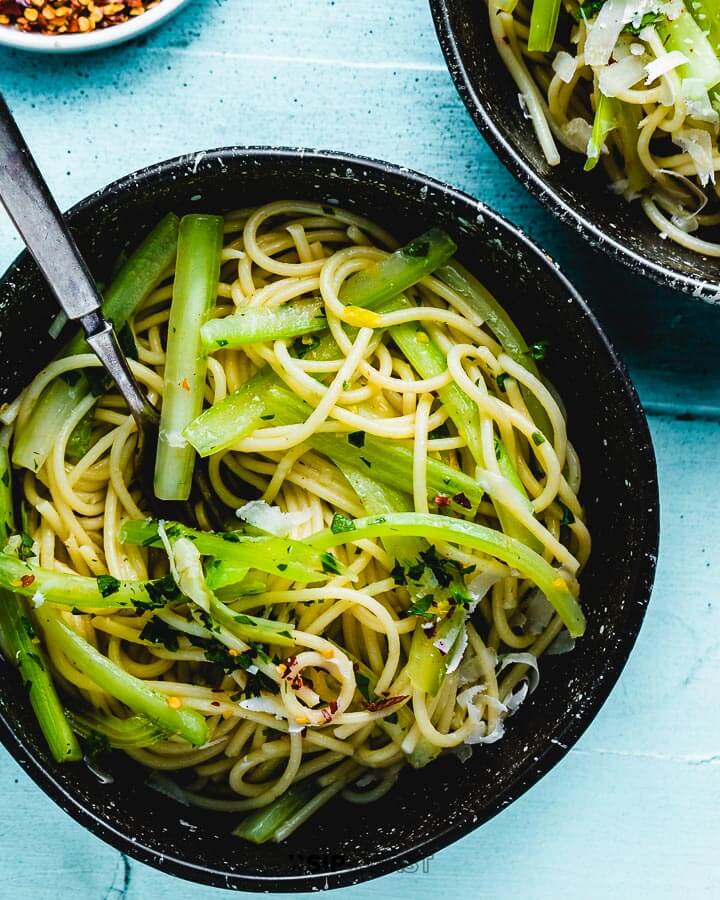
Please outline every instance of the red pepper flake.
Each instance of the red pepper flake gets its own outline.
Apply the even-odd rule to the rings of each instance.
[[[142,14],[156,5],[161,0],[0,0],[0,26],[10,27],[20,31],[50,35],[65,34],[80,34],[116,25]]]
[[[300,690],[303,686],[304,683],[301,675],[296,675],[290,683],[293,690]]]
[[[337,711],[338,705],[336,701],[331,701],[328,706],[324,707],[320,711],[323,718],[326,723],[330,722]]]
[[[221,705],[219,701],[213,700],[210,705],[214,707],[220,707]]]
[[[456,504],[462,507],[471,510],[472,506],[469,500],[464,493],[459,493],[454,495],[452,499]]]
[[[185,391],[190,391],[190,385],[187,378],[184,378],[180,383],[180,387]]]
[[[35,580],[35,576],[31,574],[26,574],[21,577],[20,582],[23,588],[28,588],[33,584]]]
[[[384,698],[366,705],[367,710],[372,712],[381,711],[405,701],[410,698],[408,695],[399,695],[397,696]]]
[[[439,507],[448,507],[450,504],[450,499],[447,495],[439,494],[434,497],[434,504]]]

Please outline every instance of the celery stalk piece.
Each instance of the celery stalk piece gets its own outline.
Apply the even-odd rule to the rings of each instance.
[[[685,56],[688,62],[677,69],[683,78],[698,78],[702,80],[706,88],[710,90],[720,83],[720,59],[717,54],[720,35],[720,24],[716,4],[713,7],[710,18],[706,21],[702,18],[703,10],[695,0],[687,0],[685,7],[675,19],[667,19],[657,27],[668,52],[677,50]],[[696,21],[690,11],[695,2]],[[706,3],[702,6],[712,7],[710,3]]]
[[[475,311],[491,330],[508,355],[535,377],[541,378],[530,348],[512,319],[492,294],[463,266],[457,260],[452,260],[436,273],[437,277],[455,291],[471,310]],[[533,394],[521,387],[521,391],[528,409],[538,428],[548,439],[552,439],[552,428],[546,413]]]
[[[86,739],[98,735],[105,739],[113,749],[130,749],[147,747],[167,737],[167,732],[142,715],[135,715],[123,718],[91,709],[81,712],[70,709],[65,712],[74,732],[81,737]]]
[[[261,844],[271,840],[275,831],[301,809],[320,791],[313,782],[304,781],[294,785],[269,804],[250,813],[233,831],[233,835],[256,844]]]
[[[188,528],[178,523],[167,522],[164,527],[169,537],[188,537],[202,554],[214,557],[218,560],[226,560],[237,566],[243,566],[304,583],[319,581],[327,570],[335,575],[342,571],[334,556],[330,558],[299,541],[280,537],[247,535],[241,532],[206,532]],[[151,520],[133,520],[124,522],[121,528],[121,541],[137,545],[163,547],[158,531],[158,523]]]
[[[20,676],[28,692],[31,705],[53,758],[59,763],[80,760],[82,753],[52,681],[45,653],[34,639],[34,633],[30,619],[19,605],[19,599],[3,589],[0,593],[0,644],[4,656],[18,668]]]
[[[388,256],[349,278],[340,290],[340,298],[346,305],[372,308],[385,301],[390,300],[428,275],[448,260],[457,251],[457,246],[450,236],[439,228],[431,229]]]
[[[558,570],[521,542],[498,531],[465,520],[431,514],[409,513],[396,513],[355,520],[353,529],[335,534],[330,529],[322,531],[308,539],[309,544],[318,549],[325,549],[361,539],[391,535],[412,535],[424,537],[431,541],[446,541],[468,547],[490,555],[517,569],[523,577],[533,581],[545,595],[573,637],[580,637],[585,631],[585,618],[577,600]]]
[[[79,745],[65,716],[64,710],[52,680],[46,656],[35,637],[33,626],[23,600],[4,587],[0,592],[0,647],[7,661],[16,666],[27,690],[33,711],[53,757],[58,763],[81,760],[82,754]],[[13,520],[10,464],[7,445],[3,440],[0,444],[0,545],[4,546],[13,528]]]
[[[206,578],[209,589],[214,592],[223,588],[230,586],[237,585],[243,582],[247,576],[249,571],[249,567],[231,562],[226,562],[216,559],[208,559],[205,565]]]
[[[103,312],[119,331],[122,327],[152,292],[175,261],[179,219],[171,212],[152,230],[124,263],[104,297]],[[80,374],[70,383],[70,377],[57,379],[44,391],[22,431],[16,435],[13,457],[13,464],[36,471],[41,467],[49,455],[57,433],[79,401],[90,390],[86,375]],[[90,351],[83,335],[78,334],[59,352],[58,359]]]
[[[223,236],[223,217],[199,214],[185,216],[180,223],[176,269],[169,323],[164,376],[164,390],[155,468],[154,491],[157,497],[164,500],[187,500],[190,494],[196,452],[181,433],[201,412],[207,365],[207,355],[201,341],[200,330],[217,298]]]
[[[610,98],[600,93],[595,112],[592,131],[587,150],[587,160],[584,167],[585,172],[595,169],[599,161],[606,141],[611,132],[617,128],[619,123],[619,101],[614,98]]]
[[[271,373],[263,371],[253,376],[243,385],[219,403],[210,407],[189,423],[183,430],[183,436],[195,449],[202,458],[227,448],[252,432],[260,425],[265,411],[264,391],[271,378],[276,377]]]
[[[170,707],[164,695],[147,686],[143,681],[128,673],[98,651],[71,628],[42,607],[38,614],[48,637],[80,671],[93,681],[99,688],[126,705],[136,713],[144,716],[159,727],[183,738],[196,747],[202,746],[207,741],[207,727],[204,717],[194,710]]]
[[[546,53],[550,51],[555,39],[561,4],[561,0],[533,0],[528,43],[528,51]]]
[[[204,348],[208,353],[223,348],[233,348],[261,342],[294,337],[304,335],[326,328],[327,323],[322,302],[318,300],[306,300],[274,308],[250,308],[226,317],[211,319],[202,326],[201,335]]]
[[[714,0],[688,0],[687,7],[690,12],[701,29],[706,35],[717,57],[720,58],[720,5]]]
[[[452,649],[464,630],[466,614],[462,607],[457,607],[452,614],[441,622],[431,636],[427,636],[420,621],[414,632],[406,671],[414,688],[435,695],[442,684],[452,657]],[[441,639],[447,641],[451,649],[448,653],[444,654],[437,648],[436,642]]]
[[[37,567],[10,554],[0,553],[0,587],[24,597],[37,597],[41,601],[66,608],[91,609],[150,609],[164,606],[182,598],[171,576],[149,581],[122,581],[108,575],[94,577],[77,575]]]

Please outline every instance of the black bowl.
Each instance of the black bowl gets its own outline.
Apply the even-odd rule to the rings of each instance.
[[[575,228],[591,245],[611,254],[635,272],[652,278],[664,286],[680,290],[714,303],[720,302],[720,261],[687,250],[669,239],[663,240],[654,225],[648,220],[638,202],[630,204],[613,193],[601,167],[593,173],[585,173],[579,156],[560,149],[563,163],[556,167],[549,166],[540,148],[531,123],[525,116],[518,99],[518,89],[497,52],[489,27],[487,5],[483,0],[429,0],[441,46],[455,85],[478,128],[498,156],[521,183],[563,221]]]
[[[250,846],[228,835],[237,818],[202,814],[148,790],[141,771],[120,758],[112,762],[115,784],[103,784],[83,765],[56,765],[48,756],[16,673],[4,663],[0,685],[0,739],[41,788],[78,821],[117,848],[142,861],[182,877],[219,886],[258,891],[306,890],[351,884],[404,867],[441,848],[480,825],[539,780],[580,736],[609,694],[634,644],[648,601],[655,568],[658,533],[658,504],[655,462],[646,420],[627,374],[589,309],[553,264],[523,234],[475,200],[426,177],[367,159],[292,150],[231,148],[173,159],[124,178],[73,207],[67,217],[96,278],[104,280],[121,247],[136,242],[167,211],[223,211],[287,196],[341,203],[371,216],[406,240],[436,223],[449,231],[459,243],[461,259],[500,297],[530,339],[549,338],[547,372],[567,402],[571,435],[585,467],[583,498],[595,539],[594,554],[583,579],[583,598],[590,626],[574,653],[544,660],[542,685],[509,724],[506,737],[497,744],[477,748],[471,761],[462,764],[454,757],[443,758],[426,771],[406,772],[390,795],[360,813],[338,800],[284,845]],[[54,352],[46,332],[55,309],[33,263],[23,254],[0,281],[0,348],[5,362],[0,373],[0,398],[10,399]]]

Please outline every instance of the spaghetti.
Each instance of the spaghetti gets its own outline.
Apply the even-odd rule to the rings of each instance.
[[[532,122],[545,158],[551,167],[562,164],[558,146],[585,157],[586,172],[602,162],[614,191],[629,201],[639,200],[644,212],[662,235],[695,252],[709,256],[720,256],[720,244],[715,235],[720,219],[716,173],[720,167],[718,133],[720,126],[720,15],[717,4],[700,0],[573,0],[532,0],[488,0],[489,23],[497,49],[520,91],[520,101]],[[557,27],[562,6],[566,13]]]
[[[352,803],[368,803],[389,791],[405,764],[422,767],[443,752],[496,741],[537,677],[537,658],[550,649],[562,653],[584,629],[577,580],[591,549],[579,501],[580,461],[568,440],[564,409],[536,367],[547,346],[528,346],[496,300],[452,256],[456,246],[437,228],[402,248],[382,227],[335,206],[284,200],[219,217],[199,216],[165,220],[123,266],[106,298],[133,356],[132,370],[163,413],[157,478],[171,494],[177,455],[190,454],[192,477],[186,503],[178,474],[175,519],[147,518],[154,505],[135,468],[135,426],[117,394],[102,384],[98,361],[76,340],[1,414],[15,469],[1,478],[8,537],[0,559],[0,633],[4,649],[33,680],[33,705],[56,758],[77,759],[79,735],[86,756],[113,746],[154,772],[153,783],[202,808],[245,816],[235,833],[252,841],[283,840],[337,793]],[[14,528],[9,488],[19,487],[20,528]],[[188,413],[194,380],[200,385],[198,406]],[[48,442],[48,422],[60,423]]]

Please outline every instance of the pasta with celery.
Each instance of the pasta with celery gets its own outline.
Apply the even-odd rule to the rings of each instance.
[[[581,473],[560,402],[539,371],[546,343],[528,344],[495,298],[456,259],[453,239],[436,227],[402,247],[381,227],[353,212],[312,202],[280,201],[226,215],[166,216],[123,263],[105,295],[104,307],[129,351],[133,372],[162,412],[153,486],[136,468],[134,423],[82,339],[76,336],[1,414],[0,509],[4,533],[0,558],[0,638],[4,654],[18,665],[49,748],[59,762],[121,750],[154,773],[151,782],[196,806],[235,816],[237,836],[256,842],[284,840],[336,794],[353,803],[368,803],[389,791],[405,765],[423,767],[443,753],[496,741],[536,680],[539,656],[569,649],[585,628],[577,581],[590,553],[590,538],[578,497]]]
[[[561,165],[559,146],[585,157],[585,170],[592,170],[601,161],[614,191],[629,201],[637,201],[662,235],[695,252],[709,256],[720,256],[717,229],[720,219],[716,173],[720,167],[720,5],[709,0],[488,0],[489,23],[497,49],[519,89],[521,102],[532,122],[548,165]]]

